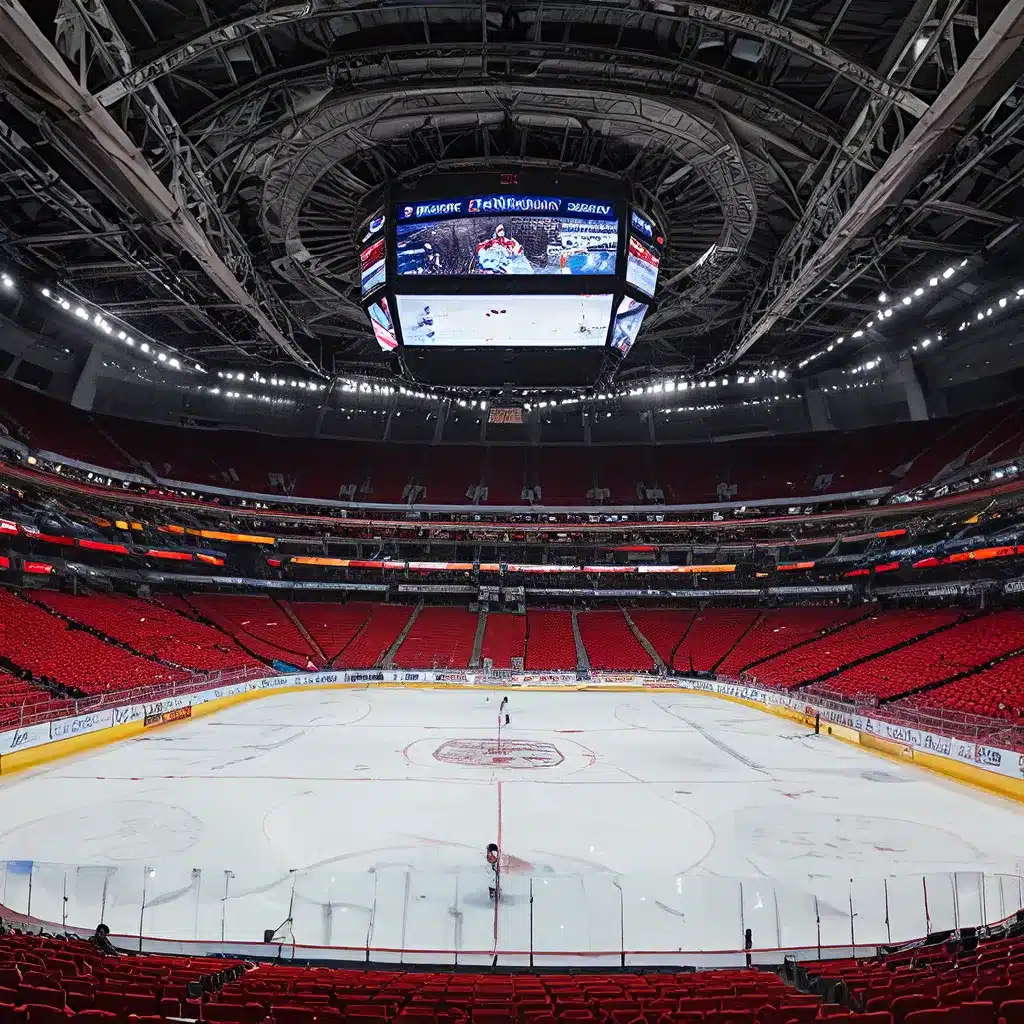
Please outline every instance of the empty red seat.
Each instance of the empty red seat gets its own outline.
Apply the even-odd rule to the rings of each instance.
[[[27,1004],[45,1005],[62,1008],[66,1005],[65,993],[61,989],[40,987],[23,984],[18,988],[18,998],[20,1003]]]
[[[746,1009],[733,1009],[724,1007],[719,1010],[706,1013],[704,1019],[707,1024],[754,1024],[755,1014],[754,1010]]]
[[[796,1021],[801,1022],[813,1020],[817,1017],[817,1005],[804,1003],[798,1004],[785,1003],[777,1009],[782,1022],[787,1022]]]
[[[205,1004],[203,1008],[203,1019],[218,1024],[241,1024],[249,1020],[248,1010],[245,1004],[216,1002]]]
[[[904,1024],[951,1024],[952,1020],[950,1016],[953,1008],[945,1007],[922,1009],[908,1013],[904,1018]]]
[[[26,1003],[29,1019],[29,1024],[69,1024],[72,1014],[64,1007],[41,1004],[35,1005]]]
[[[955,1024],[994,1024],[995,1018],[995,1008],[993,1003],[981,1000],[974,1000],[965,1002],[954,1008],[956,1013]]]
[[[77,1011],[72,1019],[72,1024],[116,1024],[117,1019],[117,1015],[108,1011],[93,1009]]]
[[[1003,1002],[999,1008],[999,1017],[1001,1022],[1005,1020],[1005,1024],[1024,1024],[1024,1000],[1009,999]]]
[[[1016,984],[1012,985],[1002,985],[985,987],[978,990],[977,1001],[983,1001],[992,1002],[996,1010],[1000,1008],[1003,1002],[1024,1000],[1024,985]]]
[[[0,1004],[0,1024],[28,1024],[28,1012],[25,1006],[17,1006],[5,1004]]]

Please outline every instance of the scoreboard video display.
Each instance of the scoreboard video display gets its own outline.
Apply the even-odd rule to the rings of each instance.
[[[396,243],[398,275],[460,276],[474,275],[615,275],[619,244],[619,224],[613,203],[540,196],[493,194],[433,202],[400,204],[397,210]]]
[[[410,295],[398,294],[398,316],[403,326],[403,339],[406,346],[433,346],[543,348],[605,346],[614,295]]]
[[[448,365],[447,375],[468,373],[466,358],[485,360],[491,352],[502,362],[503,381],[549,355],[564,367],[577,351],[582,377],[595,377],[602,358],[623,359],[636,344],[645,315],[654,303],[665,240],[654,218],[630,204],[624,186],[618,195],[614,183],[573,175],[533,171],[514,174],[441,174],[390,187],[386,205],[367,219],[359,233],[361,295],[378,345],[421,372],[430,365]],[[517,351],[528,361],[514,364],[508,362]]]

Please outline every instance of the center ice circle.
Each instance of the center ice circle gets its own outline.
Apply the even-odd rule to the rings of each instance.
[[[551,743],[544,741],[484,738],[480,739],[448,739],[434,751],[433,758],[442,763],[472,767],[532,769],[556,767],[566,760],[560,750]]]

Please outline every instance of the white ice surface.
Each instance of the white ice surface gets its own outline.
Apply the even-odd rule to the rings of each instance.
[[[0,860],[33,861],[32,913],[59,921],[62,895],[68,893],[68,922],[91,926],[103,915],[116,931],[137,934],[145,887],[145,934],[183,938],[251,940],[291,916],[298,943],[424,950],[493,948],[495,923],[482,851],[498,837],[509,864],[496,922],[499,948],[545,950],[736,949],[747,926],[759,947],[814,945],[820,924],[823,944],[850,943],[852,902],[857,942],[913,937],[931,928],[994,920],[1020,906],[1017,877],[1024,854],[1024,818],[1018,805],[807,731],[794,723],[710,697],[675,694],[509,692],[512,724],[505,741],[553,744],[563,759],[553,767],[481,766],[444,763],[433,755],[447,740],[495,740],[499,693],[478,691],[315,691],[269,697],[4,780],[0,786]],[[0,866],[0,904],[27,910],[27,865]]]
[[[606,340],[613,298],[610,294],[591,295],[427,295],[397,295],[397,307],[404,342],[407,346],[590,347],[603,345]],[[430,311],[431,326],[418,327],[428,306]]]

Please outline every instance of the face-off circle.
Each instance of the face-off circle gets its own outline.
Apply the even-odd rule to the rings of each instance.
[[[564,762],[564,755],[551,743],[542,741],[484,738],[480,739],[454,739],[446,741],[434,751],[433,758],[443,763],[469,767],[531,769],[556,767]]]

